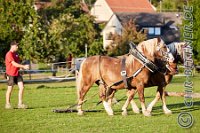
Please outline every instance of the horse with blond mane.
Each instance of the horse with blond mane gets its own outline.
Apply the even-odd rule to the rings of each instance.
[[[183,63],[183,49],[186,48],[186,43],[184,42],[174,42],[172,43],[167,45],[170,51],[173,55],[175,59],[174,60],[172,64],[171,62],[171,68],[172,66],[173,70],[169,71],[169,69],[165,69],[165,72],[163,73],[157,72],[152,75],[149,81],[145,86],[146,87],[158,86],[156,96],[152,102],[148,105],[147,110],[150,114],[151,112],[153,107],[159,99],[161,99],[163,104],[163,110],[165,114],[171,114],[172,112],[172,111],[168,109],[166,105],[165,90],[166,86],[170,83],[173,77],[173,75],[177,73],[178,72],[174,70],[177,70],[176,65],[179,62]],[[135,103],[133,99],[135,92],[134,90],[129,90],[127,93],[128,98],[122,108],[122,115],[127,115],[127,108],[130,103],[131,103],[132,108],[133,112],[138,113],[140,112],[139,109]],[[156,65],[164,68],[163,63],[163,62],[158,59],[156,59],[155,63]]]
[[[114,86],[111,86],[115,83],[123,79],[121,72],[126,70],[126,76],[129,77],[140,69],[142,70],[134,77],[127,81],[129,90],[137,89],[138,92],[143,114],[146,116],[150,116],[150,113],[147,111],[145,106],[144,91],[145,84],[149,82],[152,72],[146,67],[144,63],[142,63],[131,54],[126,54],[128,55],[124,56],[125,59],[109,57],[110,56],[92,56],[85,59],[82,63],[77,77],[76,86],[77,84],[78,104],[77,108],[79,116],[83,114],[82,105],[84,102],[84,98],[86,94],[94,83],[98,85],[100,89],[100,97],[102,100],[105,109],[108,115],[113,115],[113,111],[111,105],[108,101],[109,97],[108,98],[109,91],[117,90],[121,89],[126,88],[124,82]],[[166,62],[169,61],[173,61],[174,59],[171,53],[168,52],[168,49],[163,41],[159,38],[156,38],[141,42],[137,47],[138,51],[142,53],[146,58],[153,63],[155,59],[159,59]],[[124,66],[125,70],[122,70]],[[123,61],[124,63],[125,65],[123,65]]]

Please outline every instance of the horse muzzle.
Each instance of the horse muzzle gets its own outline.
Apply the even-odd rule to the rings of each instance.
[[[166,68],[171,72],[169,73],[173,75],[178,74],[178,68],[176,63],[168,62],[168,65],[167,63]]]

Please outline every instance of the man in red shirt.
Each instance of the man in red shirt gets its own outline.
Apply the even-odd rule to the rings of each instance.
[[[12,41],[10,45],[10,51],[8,51],[5,58],[6,70],[6,74],[8,82],[8,88],[6,94],[6,103],[5,108],[7,109],[11,109],[12,107],[10,103],[10,99],[11,93],[13,89],[14,84],[18,84],[19,89],[18,100],[18,108],[27,108],[27,106],[22,102],[23,96],[23,92],[24,88],[23,79],[21,75],[19,74],[19,70],[20,68],[25,69],[29,69],[29,65],[22,65],[21,66],[19,57],[17,53],[18,47],[18,43],[16,41]]]

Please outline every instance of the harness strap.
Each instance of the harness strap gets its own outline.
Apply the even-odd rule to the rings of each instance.
[[[101,70],[100,65],[101,67],[100,63],[101,65],[101,54],[99,57],[99,72],[100,80],[99,80],[95,82],[99,87],[99,85],[103,85],[103,86],[105,89],[105,95],[107,99],[108,95],[108,94],[111,89],[112,88],[109,88],[102,76]],[[103,94],[103,96],[104,96],[104,95]]]
[[[145,69],[145,65],[144,65],[138,69],[134,74],[133,72],[133,75],[129,77],[126,77],[126,81],[136,77],[143,69],[144,67]],[[119,81],[114,83],[110,86],[108,86],[108,88],[112,88],[112,86],[117,86],[121,84],[122,82],[123,84],[123,80],[121,80]]]
[[[126,89],[128,88],[127,78],[126,67],[126,63],[125,65],[126,59],[124,56],[122,59],[122,63],[121,66],[122,64],[121,70],[121,74],[123,81],[124,84]]]

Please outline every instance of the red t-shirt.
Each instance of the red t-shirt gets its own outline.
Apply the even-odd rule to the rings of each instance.
[[[19,68],[14,66],[11,62],[14,61],[17,63],[21,62],[20,61],[18,54],[16,52],[12,52],[10,51],[8,52],[7,53],[5,58],[6,70],[6,74],[10,75],[11,76],[18,76],[19,72]]]

